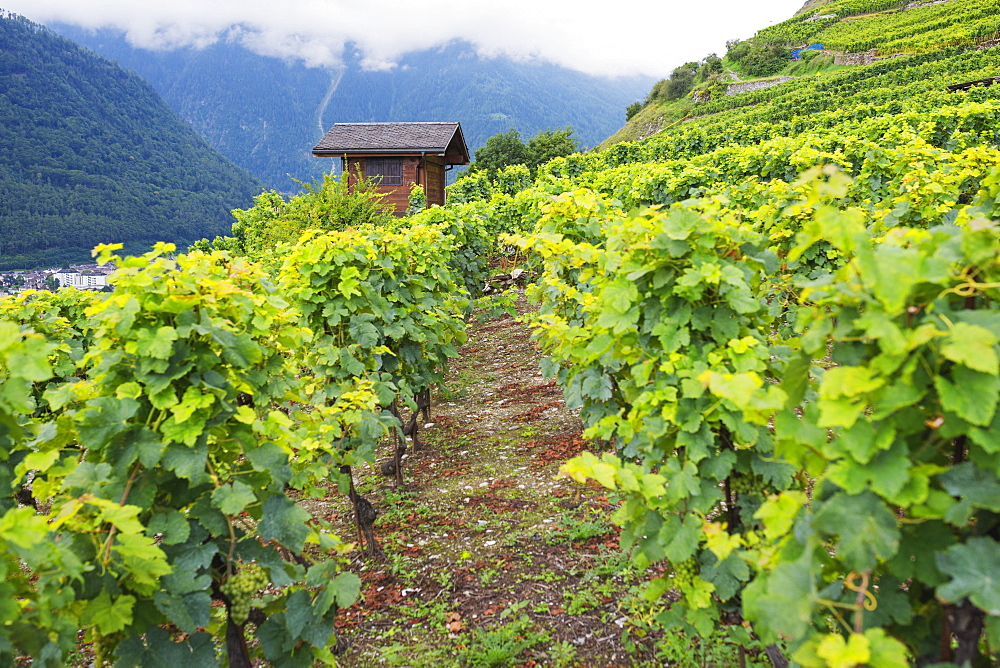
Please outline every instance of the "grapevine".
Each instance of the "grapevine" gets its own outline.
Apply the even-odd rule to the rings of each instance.
[[[908,51],[911,55],[698,104],[699,117],[640,142],[553,160],[532,181],[521,169],[463,180],[452,189],[453,204],[371,228],[336,224],[294,240],[273,192],[240,216],[244,241],[257,251],[277,241],[265,267],[226,252],[174,254],[168,245],[131,259],[101,247],[100,258],[118,264],[113,294],[35,293],[0,301],[0,570],[0,596],[22,603],[0,628],[0,663],[30,655],[39,666],[61,665],[85,627],[100,661],[142,666],[176,648],[207,664],[225,649],[274,664],[330,662],[335,611],[354,602],[361,583],[339,560],[349,547],[294,501],[334,479],[360,508],[350,467],[372,460],[380,437],[402,431],[401,405],[416,413],[464,339],[464,319],[499,242],[529,253],[540,280],[531,290],[540,310],[529,318],[546,364],[594,436],[612,445],[613,453],[576,457],[563,470],[577,480],[593,479],[619,494],[622,543],[637,566],[664,565],[645,593],[650,601],[677,589],[659,623],[709,636],[731,616],[803,666],[993,661],[1000,642],[997,434],[1000,430],[1000,226],[1000,86],[951,93],[947,85],[996,75],[1000,50],[965,51],[998,30],[996,0],[910,8],[889,0],[845,0],[825,6],[840,18],[809,22],[802,16],[757,34],[759,39],[821,38],[838,47]],[[229,634],[212,621],[213,598],[229,604]],[[301,556],[307,544],[325,551],[316,564]],[[293,205],[313,213],[319,203],[305,195]]]
[[[762,479],[758,476],[737,476],[730,479],[731,490],[735,493],[742,495],[761,494],[766,488]]]
[[[682,589],[690,588],[699,572],[697,560],[693,558],[690,558],[673,565],[674,573],[674,579],[678,587]]]
[[[243,625],[248,619],[253,599],[270,584],[270,580],[262,565],[255,563],[241,564],[237,572],[220,585],[220,591],[228,598],[230,619],[237,625]]]
[[[666,133],[633,150],[570,157],[547,167],[555,178],[571,176],[574,188],[534,212],[535,232],[510,239],[535,253],[542,275],[535,293],[542,307],[532,321],[539,344],[550,357],[547,368],[581,410],[589,435],[615,442],[616,453],[572,459],[563,471],[577,480],[592,478],[624,495],[622,542],[637,564],[668,559],[681,597],[661,619],[706,634],[736,608],[766,643],[792,638],[788,651],[800,664],[822,666],[838,642],[863,646],[873,665],[904,666],[911,656],[929,656],[933,633],[903,619],[882,617],[878,603],[848,590],[858,572],[879,580],[882,594],[932,614],[939,625],[954,605],[977,628],[998,628],[989,601],[964,578],[962,569],[989,562],[1000,548],[972,527],[994,524],[995,504],[947,507],[970,492],[969,479],[991,479],[996,458],[987,433],[996,426],[998,338],[979,326],[996,318],[995,276],[1000,248],[996,227],[997,176],[996,91],[982,91],[972,100],[929,91],[924,98],[933,110],[912,114],[894,102],[875,103],[858,117],[823,109],[788,120],[804,134],[747,125],[731,133],[720,131],[736,114]],[[972,68],[977,57],[953,52],[882,64],[840,78],[860,82],[910,69],[948,80],[956,63]],[[736,257],[754,295],[743,307],[722,290],[740,275],[726,266]],[[937,566],[919,576],[907,566],[926,545],[919,536],[935,536]],[[942,254],[947,247],[958,252],[932,274],[907,270]],[[939,332],[907,349],[885,332]],[[970,383],[982,392],[986,405],[974,410],[959,395]],[[654,578],[645,597],[654,601],[671,583]],[[957,352],[978,339],[981,361]],[[825,628],[824,615],[847,620],[839,632]],[[957,639],[964,657],[976,654],[975,640]],[[793,93],[762,92],[758,99],[794,97]],[[912,577],[924,578],[916,589],[902,584]],[[891,394],[916,398],[893,405]]]

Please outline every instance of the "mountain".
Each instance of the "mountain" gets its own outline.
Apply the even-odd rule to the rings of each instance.
[[[137,249],[159,240],[182,244],[229,230],[231,209],[248,205],[263,185],[214,151],[140,77],[41,26],[15,15],[0,13],[0,189],[0,268],[19,268],[89,259],[89,250],[98,243],[121,242]]]
[[[338,69],[308,68],[302,64],[255,54],[234,42],[219,42],[206,48],[153,51],[130,46],[121,33],[111,30],[92,31],[55,23],[51,28],[144,77],[184,119],[224,155],[277,190],[299,190],[288,176],[307,181],[330,169],[330,161],[312,158],[310,150],[334,122],[415,121],[460,121],[471,151],[483,145],[488,137],[514,127],[527,138],[544,129],[572,126],[581,145],[595,145],[620,127],[626,106],[646,93],[653,80],[645,77],[611,79],[591,76],[550,64],[478,57],[470,45],[458,42],[433,50],[410,54],[389,71],[365,71],[350,47],[344,65]]]

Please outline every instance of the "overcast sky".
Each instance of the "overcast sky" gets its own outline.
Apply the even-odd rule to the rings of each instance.
[[[751,37],[757,30],[791,17],[804,0],[518,0],[0,0],[0,7],[39,23],[63,22],[90,28],[111,27],[123,30],[133,45],[160,49],[208,45],[220,39],[238,40],[257,53],[299,59],[312,66],[338,65],[346,43],[354,43],[370,69],[388,68],[404,53],[432,48],[460,38],[474,44],[481,54],[542,59],[591,74],[612,75],[643,74],[663,78],[676,66],[714,52],[722,56],[726,39]]]

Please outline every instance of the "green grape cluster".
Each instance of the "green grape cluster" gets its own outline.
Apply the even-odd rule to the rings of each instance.
[[[693,582],[699,571],[697,560],[693,557],[674,565],[674,579],[678,587],[688,586]]]
[[[220,590],[224,593],[229,600],[230,619],[238,625],[244,624],[248,618],[252,600],[259,591],[269,585],[270,581],[263,568],[258,563],[249,563],[242,566],[237,573],[220,586]]]
[[[92,632],[92,649],[94,653],[95,660],[93,665],[99,667],[107,665],[113,665],[114,661],[114,653],[119,643],[124,637],[123,632],[116,632],[108,634],[103,634],[95,627]]]
[[[232,476],[232,466],[228,462],[217,459],[213,457],[212,460],[212,467],[216,476],[222,481],[229,480]]]
[[[750,495],[754,494],[761,495],[765,493],[766,487],[765,481],[759,475],[735,475],[730,477],[729,483],[731,492],[740,495]]]

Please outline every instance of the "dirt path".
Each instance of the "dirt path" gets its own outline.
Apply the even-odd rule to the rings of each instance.
[[[561,463],[585,448],[578,416],[566,408],[560,389],[538,372],[538,357],[525,326],[507,315],[499,320],[470,325],[469,340],[452,366],[447,391],[435,396],[431,419],[420,433],[423,448],[406,461],[406,489],[399,490],[372,468],[358,474],[360,491],[380,510],[375,533],[387,558],[377,561],[357,556],[351,567],[363,580],[361,600],[338,619],[339,632],[351,645],[339,660],[343,666],[635,666],[639,656],[625,652],[621,639],[624,614],[619,605],[628,589],[640,578],[619,550],[617,531],[608,521],[613,508],[601,489],[580,486],[556,474]],[[349,537],[349,512],[342,497],[335,499],[344,534]]]

